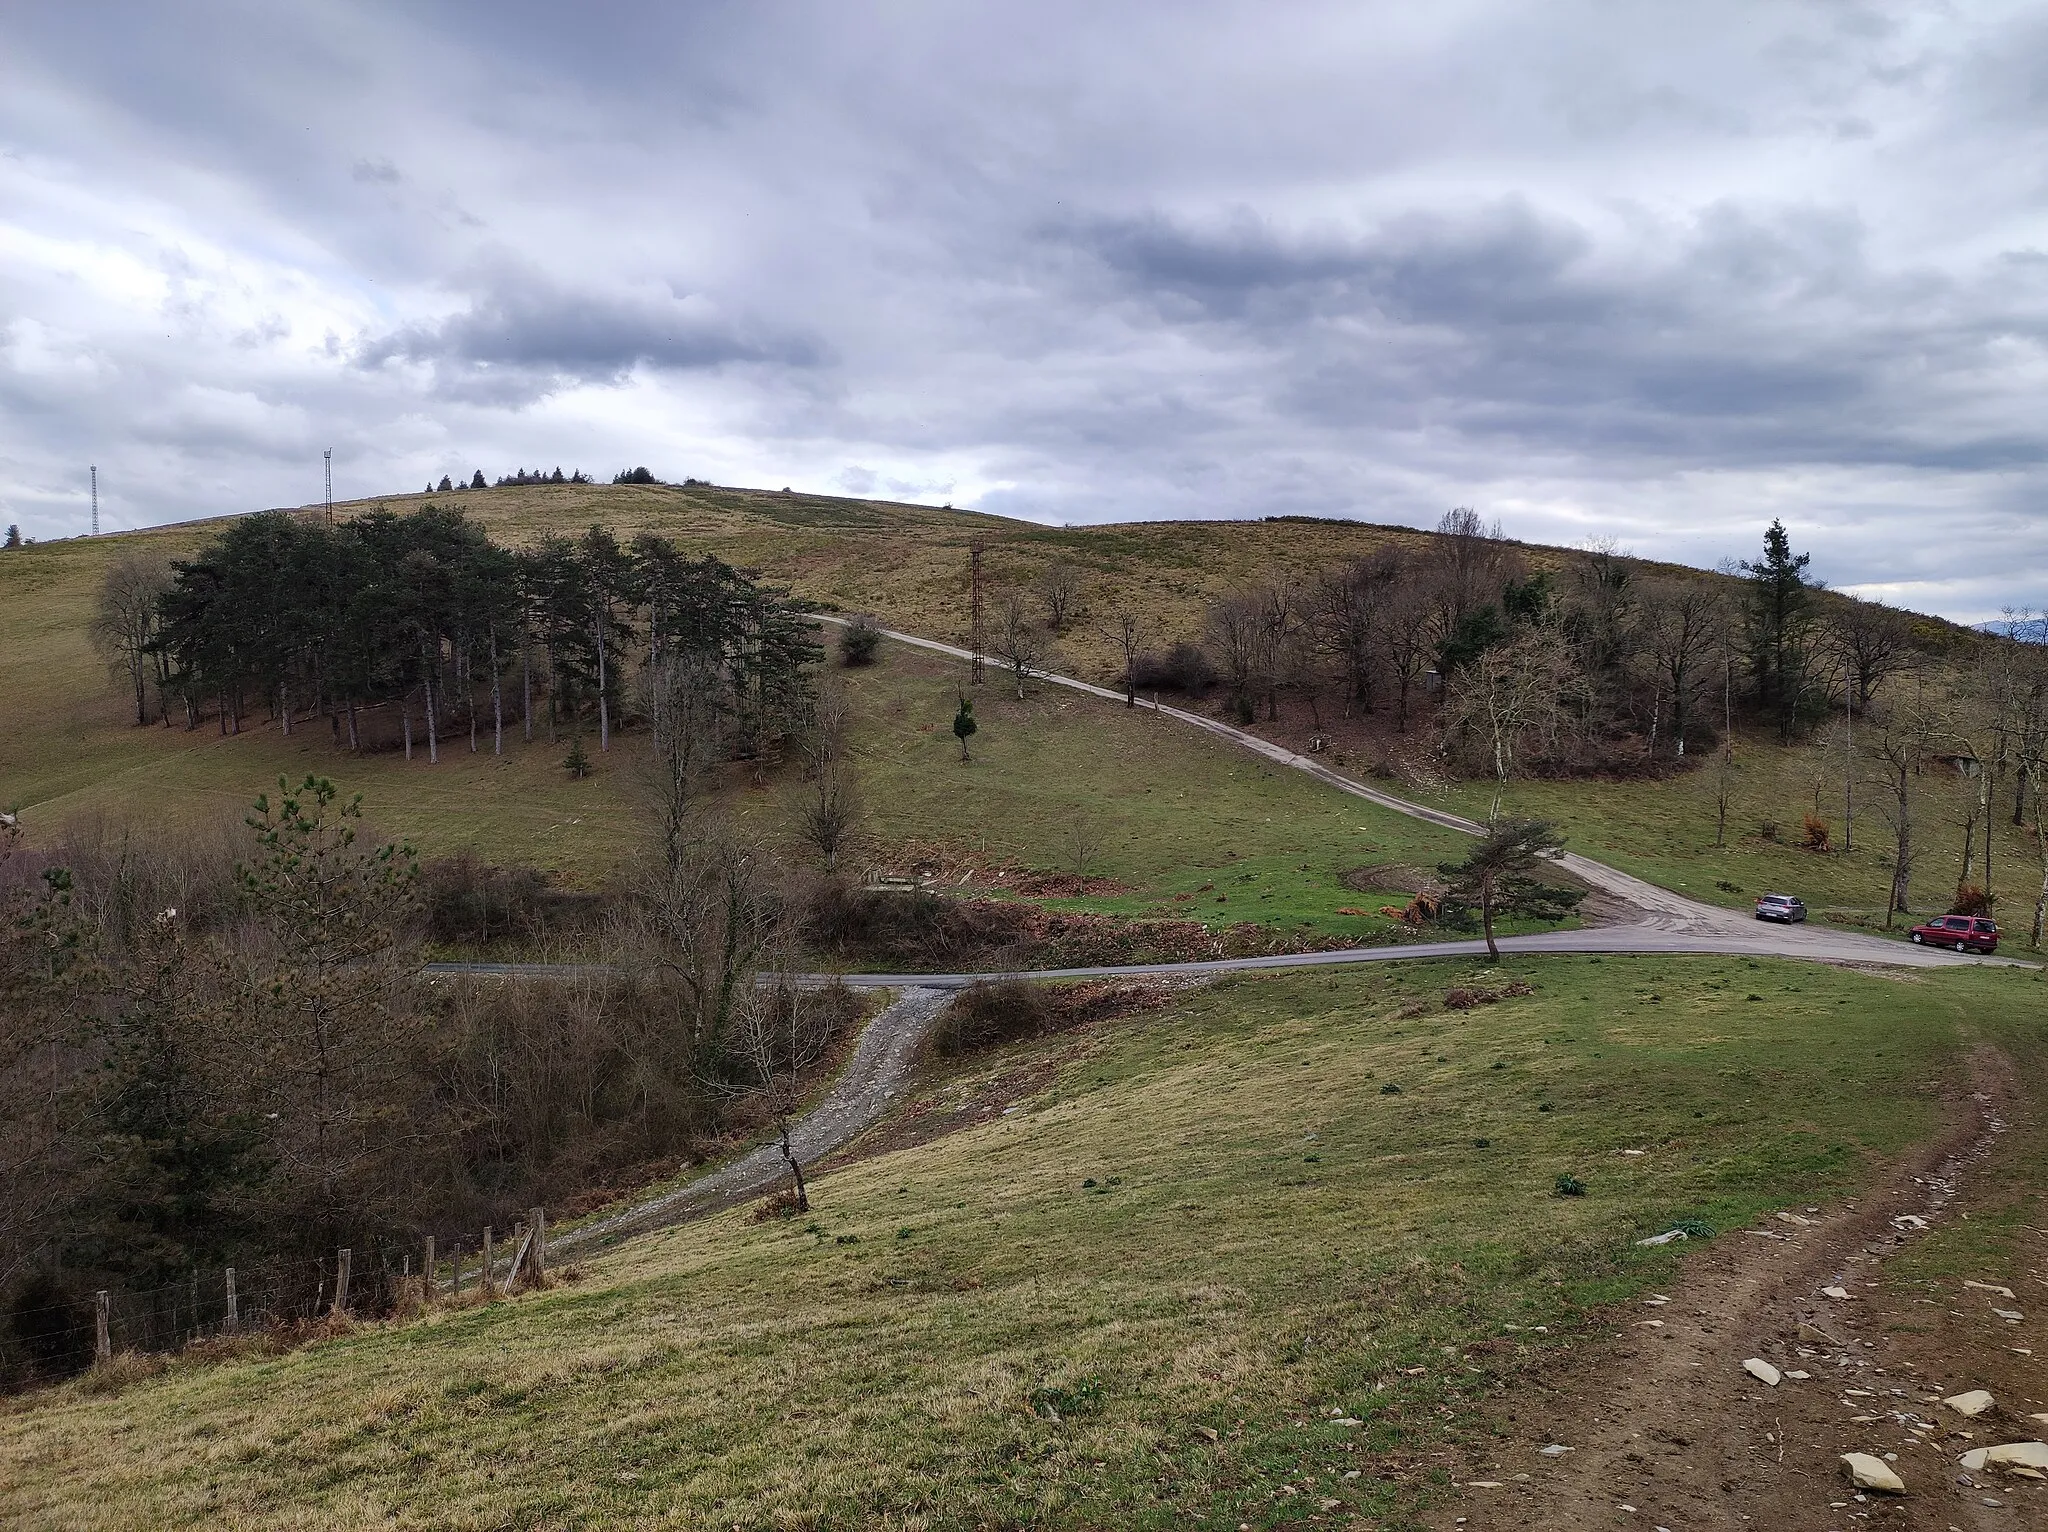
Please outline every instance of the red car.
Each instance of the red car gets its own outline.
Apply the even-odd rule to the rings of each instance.
[[[1931,944],[1950,947],[1959,952],[1970,951],[1988,954],[1996,952],[1999,934],[1995,921],[1986,918],[1951,915],[1935,918],[1911,930],[1910,939],[1917,944]]]

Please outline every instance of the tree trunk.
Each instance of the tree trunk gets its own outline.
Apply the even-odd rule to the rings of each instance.
[[[1493,927],[1493,891],[1490,880],[1481,886],[1481,908],[1483,932],[1490,962],[1498,963],[1500,956]]]
[[[350,694],[346,701],[346,717],[348,741],[351,751],[359,750],[360,746],[355,698]]]
[[[609,744],[608,678],[606,648],[602,612],[600,611],[595,624],[595,632],[597,643],[598,683],[600,720],[600,747],[602,752],[608,752]]]
[[[809,1212],[806,1182],[801,1167],[791,1148],[789,1123],[785,1114],[780,1120],[780,1149],[792,1176],[797,1212]]]
[[[522,632],[521,654],[522,674],[522,721],[524,741],[531,744],[533,737],[533,729],[531,699],[532,685],[531,645],[529,636]]]
[[[410,694],[408,689],[401,702],[405,760],[412,760],[412,733],[410,709]]]
[[[437,718],[435,709],[432,668],[429,662],[426,645],[423,640],[421,647],[421,656],[423,668],[422,685],[430,764],[438,764],[438,747]]]
[[[503,729],[501,672],[498,657],[494,625],[489,638],[490,651],[494,738],[494,755],[502,756]]]

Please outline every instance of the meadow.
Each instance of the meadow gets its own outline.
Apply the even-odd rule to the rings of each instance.
[[[1488,1401],[1599,1342],[1608,1306],[1673,1278],[1678,1256],[1631,1243],[1684,1218],[1728,1232],[1765,1209],[1853,1194],[1885,1160],[1934,1132],[1969,1047],[2000,1044],[2038,1087],[2041,979],[2027,971],[1951,970],[1898,977],[1769,961],[1592,957],[1241,978],[1191,991],[1142,1016],[1003,1051],[930,1077],[941,1099],[1035,1067],[1043,1083],[1006,1116],[818,1177],[811,1217],[758,1222],[743,1210],[632,1242],[542,1294],[354,1331],[285,1355],[173,1363],[158,1376],[77,1383],[10,1402],[0,1414],[0,1518],[19,1527],[716,1525],[737,1527],[1268,1526],[1354,1510],[1407,1527],[1446,1486],[1440,1453],[1483,1438]],[[1443,1002],[1458,989],[1502,996],[1460,1011]]]

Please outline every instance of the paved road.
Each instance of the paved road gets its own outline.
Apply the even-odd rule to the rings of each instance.
[[[1482,955],[1484,942],[1464,940],[1183,963],[1030,970],[1013,973],[791,975],[797,982],[901,991],[864,1030],[849,1065],[823,1101],[796,1126],[791,1139],[799,1161],[808,1165],[851,1141],[888,1111],[903,1088],[918,1046],[959,989],[999,976],[1031,980],[1198,975]],[[1774,926],[1681,896],[1572,852],[1559,858],[1560,866],[1625,906],[1633,918],[1613,925],[1500,938],[1503,953],[1695,953],[1791,957],[1820,962],[1937,966],[2010,959],[1978,959],[1836,930]],[[787,1177],[779,1150],[770,1143],[680,1188],[550,1238],[554,1252],[589,1251],[724,1207],[771,1189]],[[1339,791],[1462,833],[1479,834],[1482,826],[1459,816],[1408,802],[1340,775],[1318,762],[1219,721],[1155,703],[1141,705],[1230,741],[1278,764],[1305,772]],[[603,965],[438,963],[425,966],[429,975],[563,978],[606,974]],[[1123,694],[1055,673],[1032,672],[1036,679],[1121,703]],[[962,659],[972,658],[965,649],[885,630],[896,641]]]
[[[867,1025],[852,1058],[825,1099],[792,1129],[792,1147],[800,1164],[808,1166],[857,1137],[892,1107],[908,1079],[918,1046],[952,999],[951,993],[933,988],[906,987],[898,981],[903,992]],[[771,1142],[682,1187],[548,1238],[550,1253],[590,1251],[650,1230],[723,1208],[787,1182],[788,1174],[778,1147]]]
[[[1597,953],[1656,952],[1786,956],[1824,962],[1866,962],[1921,966],[1985,960],[1934,951],[1860,933],[1758,922],[1748,914],[1708,905],[1568,850],[1556,859],[1562,870],[1629,907],[1633,919],[1601,927],[1501,939],[1502,950]],[[1450,812],[1417,804],[1344,776],[1320,762],[1216,719],[1142,699],[1137,705],[1218,737],[1280,765],[1305,773],[1336,790],[1401,814],[1467,834],[1481,834],[1481,824]],[[1193,972],[1380,961],[1409,956],[1456,956],[1484,950],[1482,942],[1421,944],[1279,958],[1261,958],[1175,966],[1171,971]],[[1033,679],[1123,704],[1124,693],[1051,672],[1030,671]],[[964,660],[973,659],[967,649],[908,634],[882,629],[893,641]],[[1033,977],[1076,977],[1169,971],[1150,969],[1046,970]],[[951,980],[973,982],[962,976],[925,976],[916,981],[934,986]],[[821,621],[843,625],[844,619],[821,617]]]

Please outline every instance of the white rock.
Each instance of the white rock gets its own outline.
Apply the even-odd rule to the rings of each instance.
[[[1861,1489],[1897,1494],[1905,1493],[1906,1486],[1894,1470],[1881,1459],[1866,1453],[1841,1453],[1840,1458],[1855,1485]]]
[[[1896,1225],[1901,1225],[1918,1230],[1924,1229],[1928,1226],[1926,1219],[1917,1215],[1907,1214],[1895,1216],[1892,1222]]]
[[[1572,1451],[1571,1447],[1565,1445],[1553,1443],[1539,1450],[1541,1455],[1554,1458],[1560,1457]]]
[[[2020,1323],[2025,1316],[2022,1311],[1993,1308],[1992,1312],[1997,1316],[2011,1323]]]
[[[2010,1468],[2048,1469],[2048,1444],[2039,1440],[1998,1445],[1985,1450],[1985,1466]]]
[[[1833,1300],[1848,1300],[1851,1296],[1847,1289],[1837,1286],[1831,1286],[1822,1289],[1823,1295]]]
[[[1777,1367],[1767,1361],[1757,1358],[1749,1358],[1742,1363],[1743,1370],[1768,1386],[1776,1387],[1780,1382],[1782,1375]]]
[[[2012,1289],[2002,1285],[1983,1283],[1967,1279],[1963,1284],[1964,1289],[1986,1292],[2008,1300],[2014,1300],[2017,1296]]]
[[[1962,1454],[1958,1461],[1960,1466],[1967,1472],[1978,1472],[1984,1469],[1988,1456],[1989,1449],[1977,1448]]]
[[[1942,1405],[1954,1412],[1967,1418],[1973,1418],[1982,1414],[1994,1405],[1994,1398],[1987,1390],[1975,1389],[1942,1399]]]
[[[1784,1376],[1793,1380],[1804,1381],[1810,1378],[1811,1374],[1804,1370],[1791,1369],[1785,1371]]]
[[[1674,1229],[1661,1234],[1637,1240],[1635,1244],[1639,1247],[1648,1247],[1661,1246],[1684,1240],[1689,1236],[1682,1230]]]
[[[1800,1227],[1810,1226],[1811,1220],[1800,1215],[1784,1211],[1779,1211],[1774,1216],[1781,1222]]]

